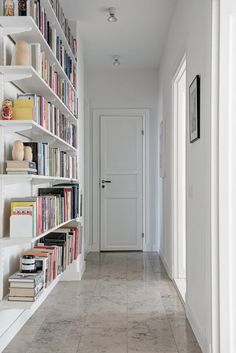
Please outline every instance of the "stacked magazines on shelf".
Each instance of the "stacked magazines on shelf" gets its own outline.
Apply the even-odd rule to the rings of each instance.
[[[36,164],[35,162],[23,161],[7,161],[6,164],[7,162],[6,170],[7,174],[12,175],[36,175],[37,173],[37,169]]]
[[[9,293],[8,300],[10,301],[33,302],[37,300],[43,291],[44,285],[44,272],[40,271],[36,273],[27,273],[17,272],[11,276],[10,275],[9,282]]]
[[[61,151],[57,148],[50,147],[48,143],[27,142],[23,145],[32,147],[33,157],[33,162],[35,163],[38,175],[47,176],[52,176],[73,179],[78,179],[78,163],[77,156],[73,156],[66,152]]]
[[[33,238],[54,228],[79,217],[79,184],[76,183],[72,184],[64,184],[49,188],[42,188],[38,189],[38,196],[12,199],[10,203],[10,237],[15,238],[25,238],[29,237]]]
[[[59,137],[69,144],[75,148],[77,147],[77,129],[76,125],[70,123],[70,122],[53,104],[49,102],[43,97],[32,94],[18,94],[17,99],[13,103],[13,120],[31,120],[35,122],[55,135]]]

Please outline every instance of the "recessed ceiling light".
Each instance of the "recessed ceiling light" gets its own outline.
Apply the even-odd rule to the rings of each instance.
[[[113,65],[115,66],[119,66],[120,64],[120,56],[118,55],[114,55],[113,58]]]
[[[117,17],[115,16],[116,10],[114,7],[110,7],[112,8],[108,8],[109,16],[107,20],[109,20],[107,21],[113,23],[118,21]]]

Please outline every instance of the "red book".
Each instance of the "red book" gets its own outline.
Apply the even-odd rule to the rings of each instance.
[[[42,223],[42,197],[39,196],[38,199],[38,233],[39,235],[42,234],[43,230]]]

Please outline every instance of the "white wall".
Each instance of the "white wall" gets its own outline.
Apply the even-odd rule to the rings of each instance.
[[[158,202],[164,204],[164,221],[160,231],[161,236],[160,243],[160,252],[168,269],[172,274],[172,212],[173,170],[172,165],[173,151],[172,140],[173,136],[172,101],[172,78],[183,56],[187,54],[187,88],[197,74],[201,74],[201,139],[193,144],[187,143],[187,278],[187,295],[186,306],[188,317],[204,352],[210,352],[211,334],[211,303],[210,298],[211,292],[210,255],[211,220],[210,197],[211,183],[210,185],[211,145],[210,134],[211,102],[211,0],[178,0],[166,44],[159,72],[159,88],[158,97],[159,111],[158,124],[164,118],[166,130],[166,177],[163,184],[164,198]],[[162,181],[159,181],[160,194]]]
[[[88,72],[88,89],[90,112],[86,119],[90,119],[90,140],[92,144],[92,109],[145,108],[150,109],[150,177],[149,181],[150,193],[150,218],[149,222],[150,226],[148,250],[157,250],[156,221],[156,200],[155,196],[157,180],[156,170],[157,172],[157,71],[153,70],[142,70],[126,71],[119,67],[103,72]],[[92,222],[92,205],[90,200],[89,210],[90,218]],[[90,191],[92,190],[91,175],[92,167],[90,164]],[[92,234],[90,225],[90,247],[93,243]],[[90,154],[89,163],[92,161],[92,154]]]

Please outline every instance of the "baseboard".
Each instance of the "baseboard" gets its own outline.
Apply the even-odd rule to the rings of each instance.
[[[191,327],[198,342],[203,353],[211,353],[211,346],[208,342],[207,339],[203,333],[200,326],[196,320],[188,304],[186,302],[185,307],[186,315]]]
[[[164,266],[167,273],[170,279],[172,280],[172,272],[168,265],[168,263],[165,257],[160,250],[159,253],[158,253]]]

